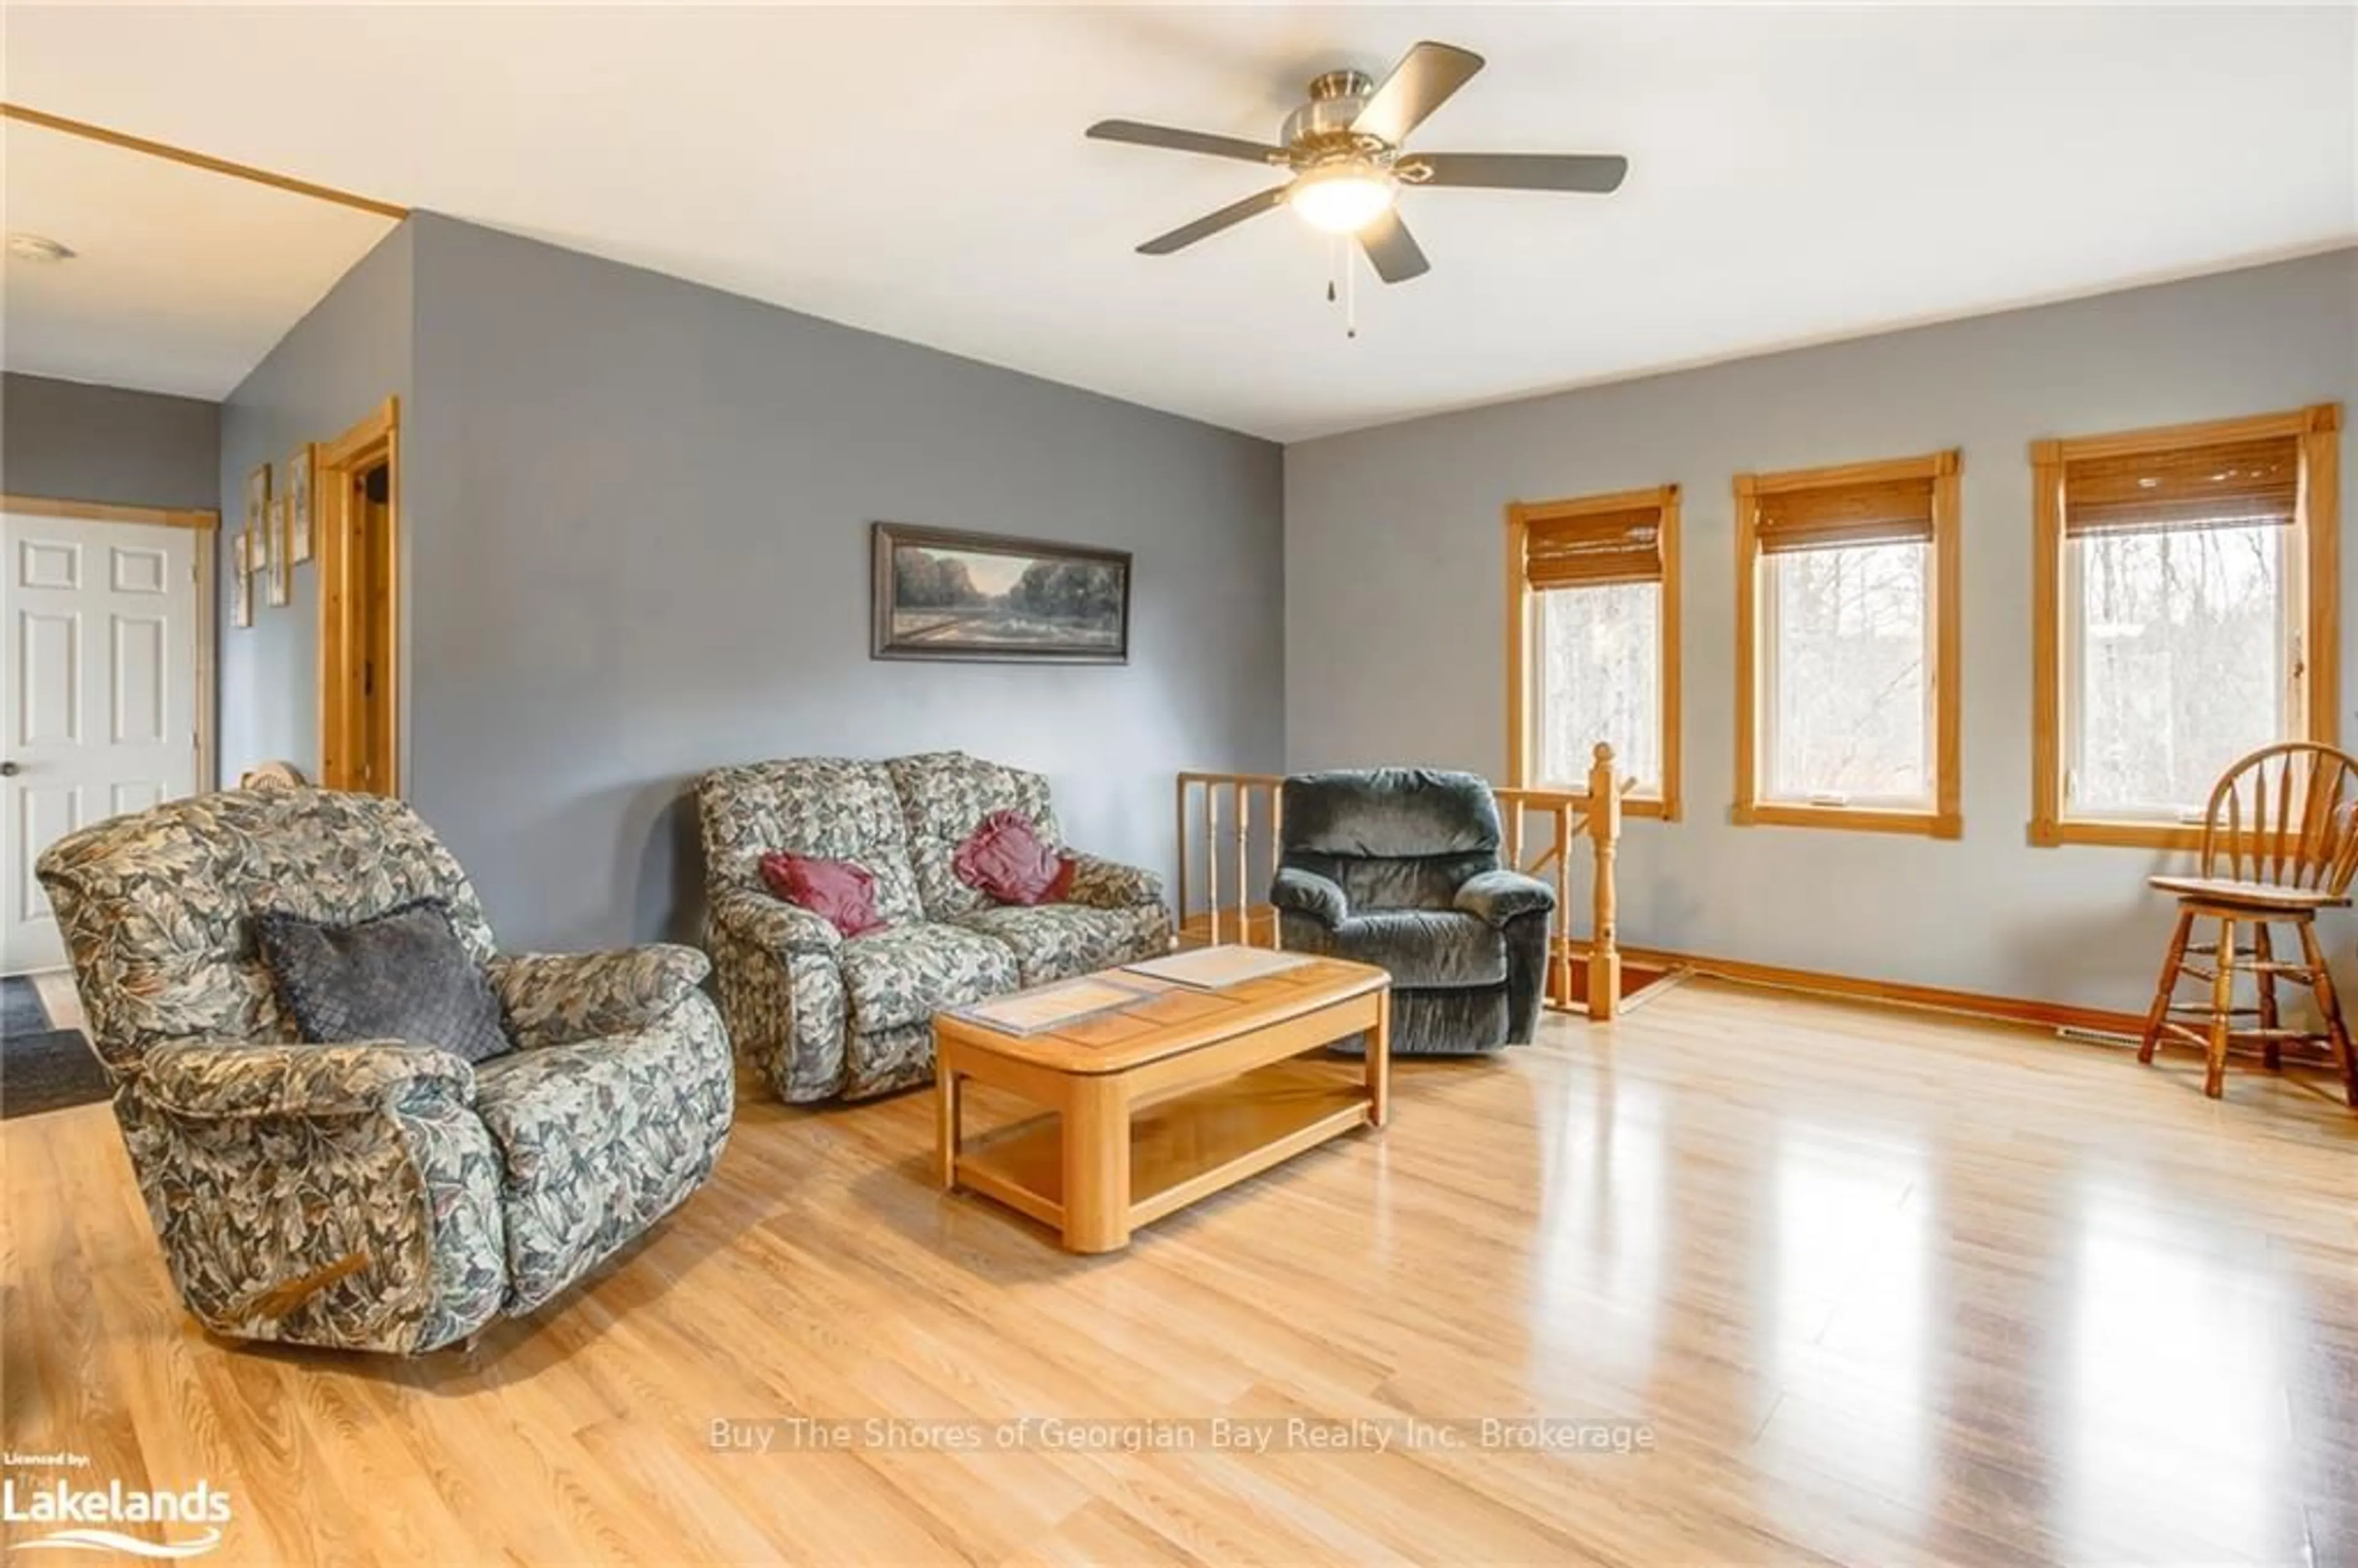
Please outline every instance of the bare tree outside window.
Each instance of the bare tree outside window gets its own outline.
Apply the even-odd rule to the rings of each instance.
[[[2238,757],[2300,730],[2288,706],[2291,690],[2284,557],[2291,529],[2266,523],[2250,526],[2203,526],[2081,536],[2068,543],[2067,588],[2076,628],[2067,801],[2074,812],[2114,816],[2177,815],[2201,807],[2219,775]]]
[[[1596,742],[1612,744],[1617,767],[1642,795],[1660,792],[1661,781],[1660,585],[1654,581],[1553,589],[1536,594],[1539,645],[1537,724],[1541,778],[1550,783],[1572,787],[1585,780]]]
[[[1764,589],[1768,726],[1763,747],[1768,797],[1800,801],[1835,795],[1850,801],[1929,803],[1932,793],[1928,702],[1927,597],[1931,548],[1923,543],[1905,542],[1787,551],[1765,557]]]

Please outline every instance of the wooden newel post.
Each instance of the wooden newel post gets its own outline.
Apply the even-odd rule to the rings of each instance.
[[[1620,958],[1617,948],[1615,865],[1622,813],[1621,795],[1615,775],[1610,744],[1596,743],[1587,784],[1589,833],[1594,853],[1592,936],[1587,957],[1585,993],[1589,1018],[1607,1022],[1617,1015],[1620,987]]]

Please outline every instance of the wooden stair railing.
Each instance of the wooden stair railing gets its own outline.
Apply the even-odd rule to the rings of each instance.
[[[1549,1003],[1561,1010],[1581,1011],[1600,1022],[1616,1017],[1621,998],[1621,960],[1617,944],[1617,858],[1622,822],[1622,796],[1633,780],[1616,780],[1610,745],[1596,743],[1585,791],[1580,794],[1515,787],[1493,787],[1501,808],[1506,841],[1503,847],[1509,864],[1553,883],[1558,912],[1551,940]],[[1574,939],[1571,935],[1573,843],[1584,835],[1589,842],[1593,871],[1590,904],[1590,935],[1584,950],[1585,987],[1574,983]],[[1548,847],[1527,859],[1525,840],[1534,817],[1550,827]]]
[[[1503,857],[1509,865],[1552,882],[1559,913],[1551,936],[1546,1000],[1550,1007],[1606,1022],[1616,1016],[1623,997],[1617,925],[1616,862],[1627,780],[1616,781],[1610,746],[1596,745],[1585,793],[1494,786],[1504,829]],[[1281,852],[1282,775],[1187,770],[1177,774],[1175,895],[1183,941],[1281,946],[1280,923],[1264,892]],[[1569,935],[1574,857],[1567,849],[1581,837],[1587,839],[1593,869],[1589,936],[1583,942]]]
[[[1260,878],[1263,891],[1280,855],[1282,774],[1183,772],[1177,775],[1177,872],[1174,892],[1184,935],[1197,935],[1211,945],[1227,941],[1274,948],[1281,946],[1276,914],[1264,897],[1256,900],[1252,827],[1257,819],[1263,827],[1267,855]],[[1225,838],[1233,844],[1233,889],[1224,905],[1222,860],[1227,857],[1220,807],[1224,795],[1229,805]],[[1191,914],[1191,870],[1199,864],[1203,871],[1201,925]],[[1200,823],[1201,838],[1191,839],[1192,823]]]

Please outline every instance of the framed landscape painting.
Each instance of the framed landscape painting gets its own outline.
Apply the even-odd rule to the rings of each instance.
[[[879,523],[873,524],[871,656],[878,658],[1062,663],[1127,663],[1131,557],[1130,552]]]

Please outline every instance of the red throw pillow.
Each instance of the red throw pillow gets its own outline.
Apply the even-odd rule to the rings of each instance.
[[[1061,855],[1042,841],[1033,822],[1017,811],[1004,810],[990,814],[958,848],[952,867],[958,879],[1003,904],[1025,905],[1061,903],[1067,897],[1076,865],[1071,855]]]
[[[846,937],[855,937],[885,925],[876,912],[873,876],[856,862],[811,858],[782,851],[763,856],[759,871],[773,895],[824,917]]]

